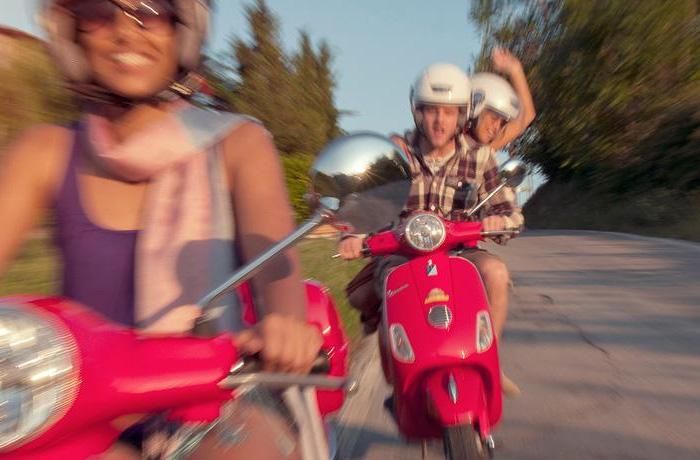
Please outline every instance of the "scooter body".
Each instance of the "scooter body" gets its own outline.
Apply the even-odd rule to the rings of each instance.
[[[481,235],[480,223],[446,223],[446,242],[435,250],[422,254],[408,247],[396,232],[384,232],[368,239],[368,248],[373,255],[402,254],[408,256],[407,262],[392,269],[386,279],[379,336],[384,374],[394,391],[393,410],[401,434],[410,441],[443,437],[446,429],[453,426],[470,425],[483,441],[489,438],[492,428],[499,422],[502,411],[501,387],[497,345],[489,312],[489,306],[483,282],[475,266],[470,262],[449,252],[458,245],[475,246]]]
[[[235,391],[221,385],[239,359],[229,334],[206,338],[181,335],[177,336],[148,335],[111,323],[92,311],[72,301],[58,297],[38,297],[22,296],[0,299],[0,307],[8,307],[41,318],[63,337],[73,365],[72,378],[64,393],[63,406],[46,428],[31,439],[0,449],[0,458],[10,460],[27,460],[86,459],[106,451],[117,439],[123,428],[113,424],[117,418],[128,415],[167,412],[170,419],[185,423],[205,423],[214,421],[219,415],[223,404],[235,397]],[[328,358],[327,369],[331,377],[344,378],[346,374],[348,344],[332,300],[320,284],[308,280],[306,285],[309,321],[319,327],[324,339],[324,352]],[[318,396],[319,409],[323,415],[339,410],[346,393],[342,386],[336,389],[320,390]]]

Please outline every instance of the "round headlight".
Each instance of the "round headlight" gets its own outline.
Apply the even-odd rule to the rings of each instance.
[[[70,335],[48,319],[13,304],[0,304],[0,450],[23,443],[35,437],[53,424],[73,402],[78,385],[77,370],[73,360],[75,352],[75,345]]]
[[[418,250],[427,252],[432,251],[439,247],[444,242],[446,235],[446,230],[443,221],[437,216],[433,214],[421,213],[410,217],[405,226],[405,236],[409,244],[414,248]]]

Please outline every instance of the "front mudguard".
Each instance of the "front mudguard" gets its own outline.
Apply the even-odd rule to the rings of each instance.
[[[426,409],[428,416],[441,426],[445,427],[468,424],[477,427],[482,436],[487,437],[490,432],[489,410],[487,392],[482,373],[475,368],[463,367],[453,367],[434,371],[425,378]]]

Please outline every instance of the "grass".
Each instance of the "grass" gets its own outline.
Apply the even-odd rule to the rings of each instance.
[[[338,309],[347,333],[353,341],[361,336],[361,326],[359,320],[359,315],[348,303],[343,289],[347,283],[362,267],[367,261],[361,260],[348,262],[340,259],[332,259],[332,255],[336,253],[336,245],[335,240],[323,239],[308,239],[299,244],[298,248],[300,252],[304,274],[305,278],[312,278],[321,282],[329,289]]]
[[[301,242],[298,246],[301,255],[304,277],[316,279],[324,284],[331,292],[347,332],[353,340],[359,337],[361,333],[358,315],[348,304],[343,291],[346,284],[363,265],[364,261],[347,262],[330,258],[335,252],[335,241],[327,239],[308,239]],[[27,242],[16,261],[0,281],[0,296],[23,293],[48,295],[58,293],[58,264],[56,254],[49,240],[38,237]]]
[[[58,292],[58,264],[55,250],[48,240],[44,238],[38,238],[27,241],[15,262],[9,269],[4,277],[0,278],[0,297],[12,294],[35,294],[50,295]]]

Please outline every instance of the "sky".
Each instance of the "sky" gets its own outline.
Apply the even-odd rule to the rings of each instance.
[[[467,70],[480,48],[480,38],[468,17],[468,0],[441,0],[433,2],[422,0],[268,0],[268,5],[276,14],[279,20],[283,45],[288,52],[296,49],[300,30],[306,30],[314,41],[327,40],[335,56],[334,71],[337,79],[336,100],[337,108],[353,113],[341,119],[341,127],[347,131],[370,130],[382,133],[401,132],[413,126],[409,105],[409,89],[421,69],[432,62],[452,62]],[[218,0],[210,46],[214,52],[225,50],[231,36],[247,37],[248,32],[243,8],[253,0]],[[2,0],[3,7],[0,11],[0,24],[18,28],[41,36],[39,28],[34,16],[37,0]]]

